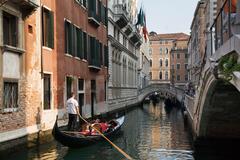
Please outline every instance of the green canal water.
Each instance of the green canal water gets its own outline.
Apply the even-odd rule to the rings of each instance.
[[[190,136],[188,128],[184,123],[183,117],[181,111],[175,107],[169,108],[164,107],[163,101],[159,101],[161,102],[155,105],[151,104],[145,104],[141,107],[137,107],[126,113],[125,122],[118,136],[113,139],[114,143],[135,159],[140,160],[192,160],[194,159]],[[35,159],[44,160],[58,159],[75,160],[122,160],[126,159],[109,144],[106,142],[102,142],[88,147],[77,149],[71,149],[53,141],[53,142],[29,149],[30,150],[15,152],[2,159],[15,160]]]

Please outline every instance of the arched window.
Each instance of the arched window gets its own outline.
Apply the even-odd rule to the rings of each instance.
[[[168,48],[165,49],[165,54],[168,54]]]
[[[160,67],[162,67],[162,59],[160,59]]]
[[[166,71],[165,74],[165,80],[168,80],[168,71]]]
[[[166,59],[165,62],[165,66],[168,67],[168,59]]]
[[[160,72],[159,74],[159,78],[161,81],[162,77],[162,72]]]

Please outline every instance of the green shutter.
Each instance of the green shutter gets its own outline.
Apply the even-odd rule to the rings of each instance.
[[[49,22],[49,27],[48,42],[49,42],[48,47],[50,48],[54,48],[54,16],[52,11],[49,11],[49,19],[50,17]]]
[[[86,3],[87,5],[86,0],[83,0],[83,5],[86,9],[86,6],[87,8]]]
[[[81,47],[80,43],[81,45],[80,34],[80,29],[77,28],[76,31],[76,37],[77,37],[76,41],[76,45],[77,51],[76,50],[77,54],[77,57],[80,58],[81,58],[80,53],[81,55]]]
[[[107,7],[103,7],[105,8],[105,26],[107,26],[108,22],[108,8]]]
[[[99,47],[100,53],[99,52],[100,58],[100,65],[103,65],[103,53],[102,48],[103,50],[102,43],[100,43],[100,49]]]
[[[80,58],[83,59],[84,55],[83,42],[83,34],[82,30],[79,30],[80,42],[79,40],[80,50]]]
[[[67,21],[66,20],[64,25],[65,27],[65,53],[69,53],[69,37],[68,39],[69,35],[69,26]]]
[[[69,38],[68,36],[69,40],[68,38],[69,44],[69,54],[72,55],[73,55],[73,25],[71,24],[69,24],[69,30],[68,34],[69,32]]]
[[[88,46],[88,38],[86,33],[84,31],[83,35],[83,39],[84,47],[83,45],[84,49],[84,59],[87,60]]]

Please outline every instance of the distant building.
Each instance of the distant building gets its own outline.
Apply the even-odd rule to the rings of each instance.
[[[190,36],[184,36],[184,37],[176,39],[173,43],[173,46],[170,52],[171,56],[170,60],[171,66],[171,83],[177,86],[184,86],[188,81],[188,69],[187,71],[188,63],[188,50],[187,45],[189,37]]]
[[[171,70],[172,61],[171,63],[171,50],[175,47],[179,46],[182,51],[180,56],[181,58],[183,53],[184,55],[184,50],[181,49],[185,48],[186,49],[182,43],[182,41],[186,41],[187,38],[188,40],[188,35],[181,33],[160,34],[156,34],[155,32],[150,32],[149,38],[150,40],[150,64],[151,69],[150,73],[151,79],[151,83],[166,83],[170,84],[172,76],[171,75],[172,71]],[[175,54],[181,50],[174,48],[177,49],[172,51],[173,55],[178,54]],[[178,77],[179,74],[176,71],[176,78],[180,78],[179,82],[180,84],[181,77]],[[179,61],[176,60],[174,61],[173,62],[174,68],[177,67],[174,63]],[[181,73],[184,74],[185,77],[185,73]],[[182,78],[183,79],[185,80],[185,78]],[[185,56],[186,55],[182,56],[185,57]]]
[[[145,87],[149,84],[150,80],[150,74],[149,76],[150,68],[150,43],[148,37],[145,41],[145,39],[142,33],[142,42],[143,42],[140,49],[140,54],[138,60],[138,89],[141,89]]]

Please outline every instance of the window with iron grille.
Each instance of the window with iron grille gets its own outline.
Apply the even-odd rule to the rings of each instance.
[[[6,109],[11,108],[11,109],[19,107],[18,106],[18,82],[4,82],[4,86],[3,99],[3,107]]]

